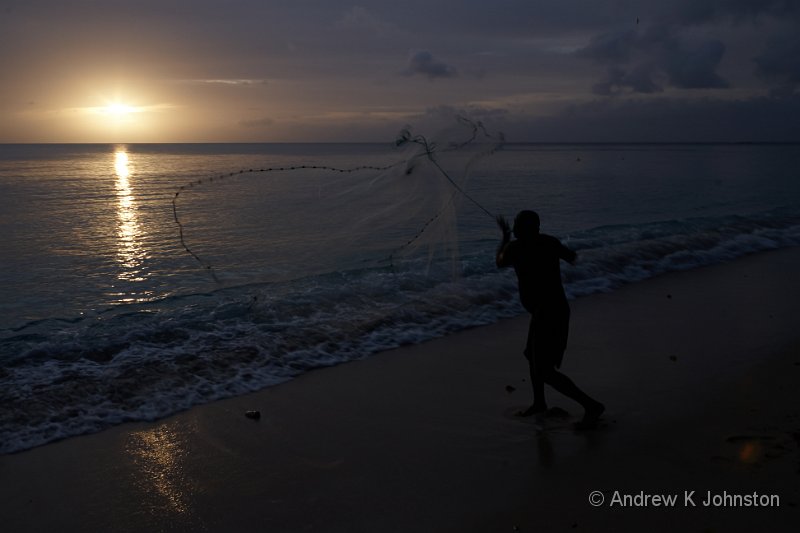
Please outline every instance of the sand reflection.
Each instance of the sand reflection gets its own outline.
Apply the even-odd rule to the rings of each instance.
[[[158,495],[164,507],[177,514],[186,514],[190,512],[189,502],[193,491],[184,469],[184,461],[187,454],[181,432],[164,424],[153,429],[131,433],[127,449],[139,470],[136,483],[145,493]]]
[[[145,258],[145,254],[141,241],[144,232],[138,219],[135,199],[130,185],[131,167],[127,150],[123,147],[117,147],[114,156],[114,165],[116,178],[117,212],[118,223],[116,259],[121,268],[118,274],[118,279],[126,281],[144,281],[142,266]]]

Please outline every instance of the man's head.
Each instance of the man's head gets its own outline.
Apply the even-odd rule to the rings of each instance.
[[[523,210],[515,218],[513,229],[514,234],[517,239],[524,239],[534,237],[539,233],[540,221],[538,214],[536,212],[529,210]]]

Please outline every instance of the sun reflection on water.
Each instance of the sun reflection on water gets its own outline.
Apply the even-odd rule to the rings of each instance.
[[[142,268],[146,255],[141,242],[144,232],[138,218],[135,198],[130,184],[131,168],[128,153],[125,147],[118,147],[114,154],[114,167],[116,176],[117,214],[118,221],[117,242],[117,261],[122,268],[118,274],[118,279],[122,281],[145,281]]]

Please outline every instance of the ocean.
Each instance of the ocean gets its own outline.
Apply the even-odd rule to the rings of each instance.
[[[430,152],[387,144],[326,144],[0,145],[0,453],[9,453],[130,421],[157,419],[198,404],[270,387],[315,368],[334,365],[521,314],[513,272],[496,269],[493,256],[501,236],[492,217],[534,208],[541,214],[542,228],[579,253],[578,264],[562,268],[569,298],[605,292],[670,271],[693,269],[765,250],[800,245],[800,145],[668,144],[513,144],[428,147]]]

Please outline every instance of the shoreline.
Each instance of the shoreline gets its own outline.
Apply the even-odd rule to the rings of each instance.
[[[800,280],[800,247],[749,255],[729,263],[673,273],[572,301],[571,335],[562,370],[607,405],[603,429],[576,433],[570,424],[581,416],[580,408],[548,389],[549,404],[567,409],[570,420],[514,417],[531,400],[526,365],[521,353],[527,331],[527,317],[514,318],[341,365],[315,370],[276,387],[195,407],[157,422],[123,424],[95,434],[71,438],[0,458],[0,510],[11,531],[61,530],[282,531],[453,531],[614,530],[618,531],[691,529],[790,531],[799,522],[800,414],[794,391],[800,372]],[[770,510],[674,507],[667,522],[655,509],[594,507],[587,500],[594,489],[609,497],[614,491],[652,494],[696,490],[695,498],[706,493],[779,494],[781,506]],[[261,420],[246,419],[246,410],[260,410]]]

